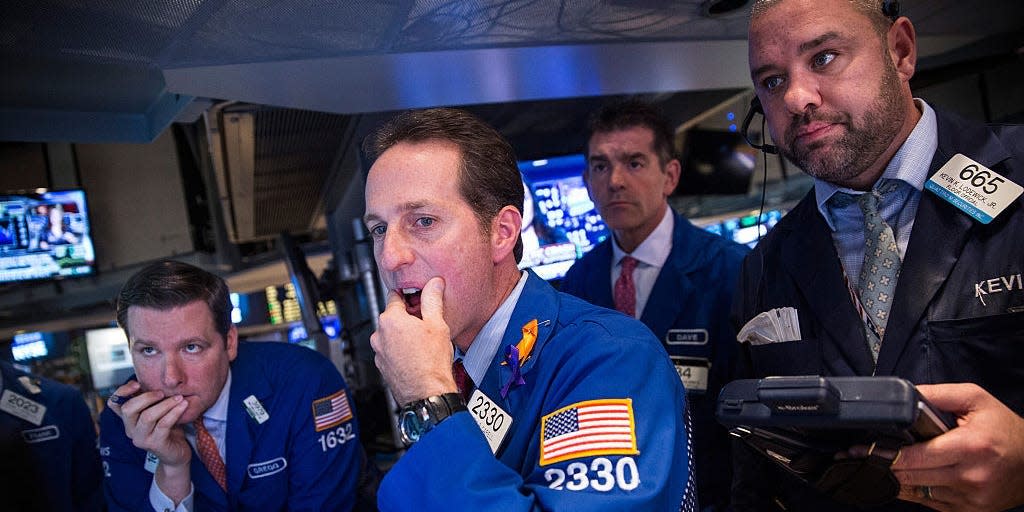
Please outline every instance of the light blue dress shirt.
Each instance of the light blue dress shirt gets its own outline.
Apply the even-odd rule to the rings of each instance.
[[[897,180],[900,186],[882,198],[879,209],[886,223],[892,227],[901,260],[905,255],[924,184],[928,178],[929,168],[938,144],[935,111],[921,99],[915,99],[915,103],[921,112],[922,116],[908,138],[890,161],[874,188],[889,180]],[[817,204],[819,211],[832,231],[832,238],[845,273],[853,286],[857,286],[864,257],[864,233],[863,214],[855,200],[844,205],[830,200],[838,191],[857,196],[863,192],[837,186],[831,183],[815,178],[814,183]]]
[[[502,303],[476,336],[465,355],[456,347],[454,357],[455,359],[462,358],[466,372],[477,386],[484,377],[499,348],[509,321],[525,285],[528,276],[528,272],[521,272],[521,277],[509,296]]]

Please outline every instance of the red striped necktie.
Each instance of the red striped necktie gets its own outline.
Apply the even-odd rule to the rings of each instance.
[[[203,464],[221,487],[226,493],[226,470],[224,462],[220,455],[214,439],[203,423],[203,418],[201,417],[195,420],[193,424],[196,431],[196,439],[197,451]]]
[[[614,285],[613,294],[615,309],[631,317],[635,317],[636,303],[636,290],[633,278],[633,272],[639,261],[630,256],[624,256],[621,261],[621,272]]]

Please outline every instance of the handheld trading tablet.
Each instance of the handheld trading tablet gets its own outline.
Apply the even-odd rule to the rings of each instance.
[[[803,376],[737,380],[726,385],[719,395],[716,418],[735,436],[745,441],[751,448],[839,501],[865,505],[881,504],[896,498],[899,486],[889,469],[901,446],[932,438],[956,426],[955,419],[950,415],[932,408],[908,381],[895,377],[834,377]],[[845,457],[849,448],[857,445],[870,446],[867,458]]]

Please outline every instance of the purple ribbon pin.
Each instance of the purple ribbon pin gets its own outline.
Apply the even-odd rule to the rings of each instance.
[[[506,350],[505,359],[512,371],[512,374],[508,382],[505,383],[500,392],[502,399],[506,398],[513,384],[518,386],[526,383],[521,374],[521,369],[519,349],[514,345],[507,345]]]

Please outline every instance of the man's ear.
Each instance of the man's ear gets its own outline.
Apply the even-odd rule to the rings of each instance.
[[[237,357],[238,341],[238,334],[237,329],[233,324],[229,330],[225,339],[226,345],[226,350],[228,355],[229,361],[233,361]]]
[[[897,19],[890,28],[887,34],[887,49],[896,70],[902,81],[908,82],[914,74],[916,66],[916,33],[913,25],[908,18],[902,17]]]
[[[518,209],[510,205],[502,208],[498,213],[492,222],[491,231],[492,254],[493,262],[497,263],[512,255],[517,241],[521,233],[522,221],[522,216]]]
[[[667,176],[667,179],[663,188],[663,196],[667,198],[675,189],[679,182],[681,171],[681,165],[678,159],[672,159],[665,165],[664,170]]]

